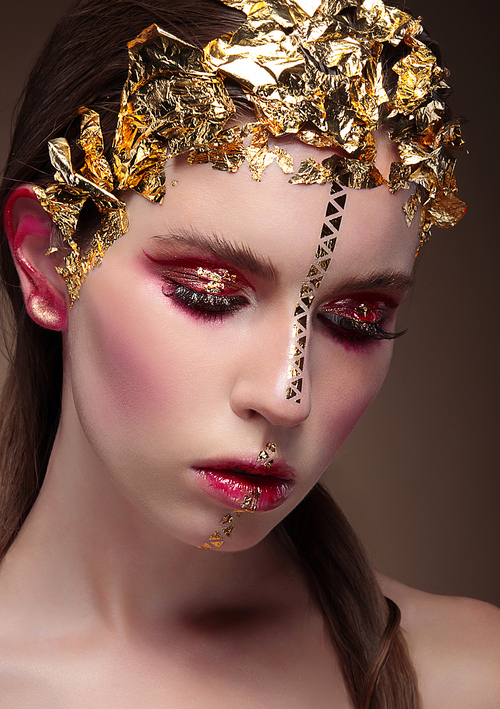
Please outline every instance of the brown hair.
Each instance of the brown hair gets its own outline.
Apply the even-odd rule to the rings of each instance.
[[[75,143],[80,123],[73,114],[82,104],[100,113],[108,160],[122,88],[127,74],[127,43],[153,22],[197,46],[238,27],[244,16],[213,0],[80,0],[58,24],[33,70],[26,87],[0,192],[0,213],[11,190],[21,183],[49,183],[53,172],[48,159],[47,141],[60,135],[69,139],[74,157],[79,154]],[[276,530],[283,544],[297,557],[306,575],[313,596],[324,616],[326,628],[339,658],[348,691],[355,709],[417,709],[419,705],[416,677],[399,624],[399,610],[395,604],[382,596],[362,547],[350,525],[325,489],[319,483]],[[0,558],[5,554],[27,516],[40,490],[59,420],[62,378],[61,334],[41,328],[27,316],[18,279],[6,237],[2,231],[0,245],[0,273],[9,301],[16,334],[9,350],[9,369],[1,400],[0,449]],[[386,85],[390,91],[396,80],[390,66],[402,56],[392,49],[386,60]],[[81,165],[75,157],[75,169]]]

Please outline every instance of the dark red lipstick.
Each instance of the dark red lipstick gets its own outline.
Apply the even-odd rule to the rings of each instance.
[[[282,504],[289,496],[293,490],[295,475],[293,470],[282,460],[273,460],[271,466],[267,467],[262,463],[254,460],[233,459],[229,460],[210,460],[195,464],[193,468],[202,487],[213,497],[227,506],[234,509],[241,508],[245,498],[249,495],[253,495],[257,489],[260,493],[258,499],[256,511],[266,511],[274,509]]]

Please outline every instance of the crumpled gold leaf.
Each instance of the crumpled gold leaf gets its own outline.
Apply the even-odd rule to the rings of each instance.
[[[359,160],[338,155],[334,155],[323,161],[324,167],[328,170],[332,180],[336,181],[340,185],[354,189],[371,189],[385,183],[385,180],[375,165],[369,162],[363,162]]]
[[[78,114],[82,115],[80,144],[85,154],[85,163],[81,174],[75,172],[72,163],[70,146],[64,137],[49,142],[49,153],[52,165],[55,169],[54,183],[44,188],[35,185],[34,190],[42,206],[52,217],[54,224],[59,228],[64,242],[69,248],[69,253],[64,256],[65,267],[55,267],[67,284],[71,306],[78,297],[81,285],[89,271],[101,263],[104,254],[114,241],[128,231],[128,218],[125,204],[101,185],[109,186],[109,180],[112,175],[110,167],[103,154],[103,143],[99,118],[96,113],[87,109],[80,109]],[[82,209],[89,198],[97,208],[101,217],[100,226],[94,234],[89,248],[83,253],[74,238]]]
[[[129,74],[123,91],[121,107],[114,143],[114,172],[117,179],[117,189],[134,189],[153,202],[162,202],[165,190],[164,165],[169,158],[194,148],[213,142],[235,108],[221,80],[206,63],[201,50],[152,25],[141,33],[138,38],[129,44]]]
[[[331,174],[321,163],[317,163],[314,158],[309,158],[302,161],[296,174],[293,175],[289,181],[292,184],[325,184],[331,180]]]
[[[444,228],[448,228],[455,225],[464,215],[467,207],[463,202],[456,197],[456,190],[449,188],[438,187],[436,195],[424,205],[425,217],[431,224]]]
[[[409,185],[410,167],[401,162],[391,162],[388,184],[389,189],[393,194],[401,189],[408,189]]]
[[[249,146],[244,149],[244,154],[254,179],[260,182],[263,170],[276,160],[284,173],[293,173],[293,160],[291,156],[278,146],[271,150],[268,144],[269,134],[265,127],[257,123],[248,126],[251,132],[251,142]]]
[[[403,205],[403,209],[408,227],[410,227],[412,224],[417,211],[420,204],[420,197],[418,193],[414,192],[410,197],[408,201]]]
[[[86,178],[108,192],[113,191],[113,175],[109,164],[107,160],[104,156],[104,146],[98,113],[82,107],[77,113],[81,117],[81,128],[80,137],[76,144],[84,151],[85,157],[85,163],[81,171],[82,176]]]
[[[404,41],[412,47],[410,54],[402,59],[393,66],[393,70],[399,77],[396,93],[390,103],[390,107],[394,113],[398,112],[409,114],[423,102],[428,96],[430,91],[438,85],[444,78],[448,76],[448,72],[438,67],[435,56],[424,44],[408,34]]]
[[[232,172],[236,172],[245,160],[244,146],[243,141],[243,134],[241,128],[237,126],[220,132],[214,140],[205,146],[197,148],[192,148],[187,159],[189,163],[196,164],[211,163],[214,169]]]
[[[247,18],[237,30],[212,41],[202,50],[152,25],[129,44],[129,74],[124,87],[110,166],[105,158],[98,114],[81,108],[82,127],[78,144],[86,158],[80,174],[73,170],[69,145],[61,138],[51,141],[49,151],[55,171],[54,184],[36,190],[41,202],[52,215],[70,249],[64,272],[72,303],[88,270],[98,264],[109,244],[128,229],[125,205],[112,194],[113,190],[133,189],[154,202],[161,202],[165,191],[165,163],[172,157],[186,152],[190,163],[210,162],[215,169],[235,172],[246,160],[254,179],[260,180],[266,167],[275,160],[285,173],[293,173],[293,159],[280,146],[270,150],[267,137],[292,134],[304,143],[338,151],[320,165],[313,159],[304,161],[289,181],[300,185],[334,180],[344,187],[367,190],[385,183],[393,193],[414,183],[418,190],[404,207],[406,219],[411,221],[421,203],[421,232],[424,239],[432,225],[451,226],[462,216],[466,208],[456,195],[454,149],[462,149],[461,118],[446,122],[447,111],[442,92],[449,74],[419,38],[422,31],[420,20],[379,0],[222,0],[225,4],[243,12]],[[372,132],[390,118],[392,124],[390,139],[397,145],[401,162],[393,163],[387,182],[375,166],[376,150]],[[101,225],[87,255],[80,254],[74,238],[81,209],[90,198],[101,212]],[[257,121],[240,128],[225,125],[236,112],[224,81],[237,82],[255,111]],[[398,78],[394,95],[390,99],[383,85],[383,47],[404,43],[410,51],[392,67]]]

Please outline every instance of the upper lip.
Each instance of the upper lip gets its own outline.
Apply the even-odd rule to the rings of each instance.
[[[270,459],[273,461],[272,466],[268,467],[265,466],[266,461],[257,461],[255,457],[249,458],[213,459],[195,463],[192,467],[199,470],[208,470],[252,475],[259,476],[271,476],[277,478],[288,480],[294,480],[296,476],[295,471],[282,459]]]

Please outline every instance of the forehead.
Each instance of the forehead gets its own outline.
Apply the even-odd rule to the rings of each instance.
[[[146,236],[190,230],[209,235],[214,234],[247,246],[273,260],[284,258],[291,265],[313,259],[330,197],[331,184],[293,185],[275,162],[263,172],[262,182],[256,182],[245,164],[235,173],[213,170],[211,165],[191,165],[182,155],[168,162],[166,169],[167,189],[162,206],[150,203],[135,193],[129,196],[128,203],[132,232],[136,231],[135,225],[140,224],[141,233]],[[385,186],[368,190],[347,189],[347,201],[334,259],[347,269],[362,262],[364,270],[383,269],[411,271],[418,242],[418,217],[409,230],[401,207],[411,194],[407,189],[392,195]],[[292,156],[296,172],[302,160],[312,157],[319,162],[329,155],[331,151],[307,146],[294,140],[283,146]],[[393,147],[389,141],[379,142],[378,168],[386,174],[394,157]]]

